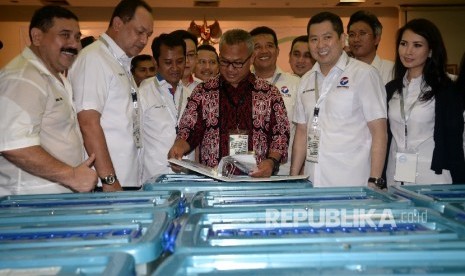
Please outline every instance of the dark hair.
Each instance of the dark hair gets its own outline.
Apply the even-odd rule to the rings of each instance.
[[[193,34],[185,30],[176,30],[170,33],[184,40],[185,39],[189,39],[193,41],[195,45],[196,49],[198,45],[198,40],[196,36]]]
[[[204,50],[209,51],[215,53],[217,61],[219,60],[219,58],[218,54],[216,50],[212,45],[207,44],[203,44],[197,47],[197,52],[201,50]]]
[[[118,17],[125,23],[126,23],[133,19],[135,13],[137,8],[141,7],[145,9],[150,13],[152,13],[152,9],[145,1],[141,0],[122,0],[115,8],[111,17],[109,25],[111,27],[113,23],[113,18]]]
[[[355,23],[361,21],[369,25],[373,32],[376,37],[377,37],[381,36],[382,32],[382,24],[374,14],[367,11],[361,10],[360,10],[351,15],[349,22],[347,26],[347,32],[349,32],[350,26]]]
[[[186,44],[184,40],[180,37],[172,33],[168,34],[164,33],[159,36],[154,38],[154,39],[151,46],[152,52],[154,58],[157,62],[158,63],[159,61],[161,45],[164,45],[170,48],[181,46],[183,50],[184,55],[186,55]]]
[[[89,36],[85,37],[80,40],[82,48],[84,48],[92,43],[96,40],[93,36]]]
[[[74,19],[74,20],[78,21],[78,17],[74,13],[67,9],[63,7],[54,5],[47,5],[35,11],[30,22],[29,29],[29,37],[32,42],[32,38],[31,33],[32,28],[39,28],[42,32],[46,32],[53,27],[54,23],[54,18]]]
[[[273,41],[275,45],[275,47],[278,47],[278,43],[277,36],[275,32],[275,31],[268,27],[264,26],[259,26],[261,27],[257,27],[250,31],[250,35],[253,37],[259,35],[268,34],[272,36],[273,37]]]
[[[338,34],[339,38],[343,33],[344,32],[343,25],[341,18],[337,15],[333,13],[329,12],[321,12],[311,17],[308,23],[307,28],[307,35],[309,35],[309,29],[311,25],[321,23],[325,21],[329,21],[332,25],[334,30]]]
[[[292,51],[294,46],[297,42],[301,42],[308,43],[308,35],[301,35],[303,36],[299,36],[293,39],[290,50],[289,54],[292,54]]]
[[[442,87],[451,82],[446,72],[447,54],[440,30],[430,20],[419,18],[421,19],[414,19],[406,23],[403,27],[398,30],[396,40],[396,58],[394,68],[394,78],[402,80],[407,70],[401,62],[398,49],[403,35],[406,30],[410,30],[416,34],[422,36],[427,42],[431,53],[431,57],[428,57],[423,69],[423,77],[422,92],[424,92],[420,98],[421,101],[428,101],[438,93]],[[423,91],[425,84],[431,87],[431,91]],[[402,91],[402,87],[397,87],[398,91]],[[402,81],[398,83],[402,86]]]
[[[140,62],[145,61],[151,61],[152,59],[153,58],[149,55],[143,54],[139,55],[138,55],[133,58],[132,57],[131,64],[131,71],[133,74],[136,67],[137,67]]]

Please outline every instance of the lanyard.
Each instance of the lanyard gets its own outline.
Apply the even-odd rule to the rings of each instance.
[[[407,90],[408,89],[404,87],[402,90],[402,92],[400,95],[400,107],[401,117],[404,124],[404,130],[405,142],[404,149],[407,149],[408,128],[407,125],[408,121],[410,118],[411,113],[416,103],[418,102],[421,95],[421,92],[417,98],[410,107],[406,113],[405,109],[404,96],[406,94]]]
[[[133,104],[134,113],[133,120],[134,118],[133,127],[133,137],[137,148],[141,148],[142,144],[140,134],[140,118],[138,104],[138,94],[137,96],[138,91],[137,86],[131,73],[127,71],[125,67],[122,63],[114,53],[110,47],[108,43],[104,38],[100,37],[99,40],[107,47],[109,51],[121,67],[123,70],[129,82],[130,86],[130,91],[131,97]]]
[[[177,127],[178,121],[178,120],[181,114],[180,113],[182,108],[183,100],[183,86],[182,84],[178,84],[178,86],[181,85],[181,92],[180,97],[177,108],[175,99],[176,91],[172,96],[174,105],[177,110],[177,114],[173,112],[173,110],[169,107],[163,94],[161,86],[159,85],[157,77],[155,77],[154,80],[155,85],[158,91],[159,89],[160,93],[160,96],[164,104],[164,105],[168,107],[168,111],[170,115],[170,116]],[[169,90],[168,93],[170,93]]]
[[[279,79],[281,75],[281,73],[278,73],[273,80],[272,83],[273,86],[276,85],[276,84]]]
[[[133,76],[127,71],[125,67],[111,49],[107,41],[101,37],[99,39],[109,50],[112,55],[118,63],[120,65],[129,81],[131,92],[131,96],[133,103],[134,108],[137,109],[138,107],[138,101],[137,90]]]
[[[318,120],[320,107],[323,102],[326,98],[330,91],[335,80],[340,77],[344,71],[342,69],[338,74],[336,70],[331,70],[329,74],[327,81],[325,80],[323,83],[323,92],[320,97],[320,93],[318,85],[318,75],[316,71],[315,72],[315,101],[316,103],[314,109],[313,119],[312,123],[315,125],[318,125]],[[350,60],[348,56],[346,63],[346,68]],[[325,86],[325,81],[328,85]]]

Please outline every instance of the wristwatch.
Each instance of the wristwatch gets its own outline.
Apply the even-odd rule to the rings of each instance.
[[[380,189],[383,189],[387,188],[385,180],[382,178],[369,177],[368,180],[368,182],[373,183]]]
[[[104,184],[109,185],[113,185],[117,180],[117,179],[116,175],[110,174],[102,178],[100,178],[100,179],[103,185]]]
[[[275,158],[270,156],[266,159],[269,159],[273,161],[273,168],[272,175],[275,175],[279,170],[280,164],[279,160],[278,160]]]

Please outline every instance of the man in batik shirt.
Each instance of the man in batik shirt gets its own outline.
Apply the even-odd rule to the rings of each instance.
[[[280,163],[287,161],[287,152],[289,140],[289,123],[284,103],[278,90],[273,86],[261,79],[257,79],[250,71],[250,66],[255,57],[252,37],[244,30],[235,29],[226,32],[221,39],[219,49],[220,74],[213,78],[199,85],[193,92],[188,102],[179,124],[179,131],[174,144],[168,154],[168,158],[175,158],[179,159],[188,152],[200,145],[200,162],[211,167],[216,167],[222,157],[230,155],[247,153],[253,150],[258,167],[249,174],[254,177],[268,177],[277,172]]]

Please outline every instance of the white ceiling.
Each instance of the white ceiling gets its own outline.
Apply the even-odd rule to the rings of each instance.
[[[205,2],[217,2],[219,8],[323,8],[336,7],[340,0],[218,0],[199,0]],[[70,7],[115,7],[120,0],[0,0],[0,6],[4,5],[27,6],[42,6],[44,2],[56,2],[67,1]],[[360,3],[355,7],[391,7],[428,5],[465,5],[465,0],[366,0],[365,3]],[[174,0],[170,1],[162,0],[146,0],[153,8],[189,8],[194,7],[195,0]]]

